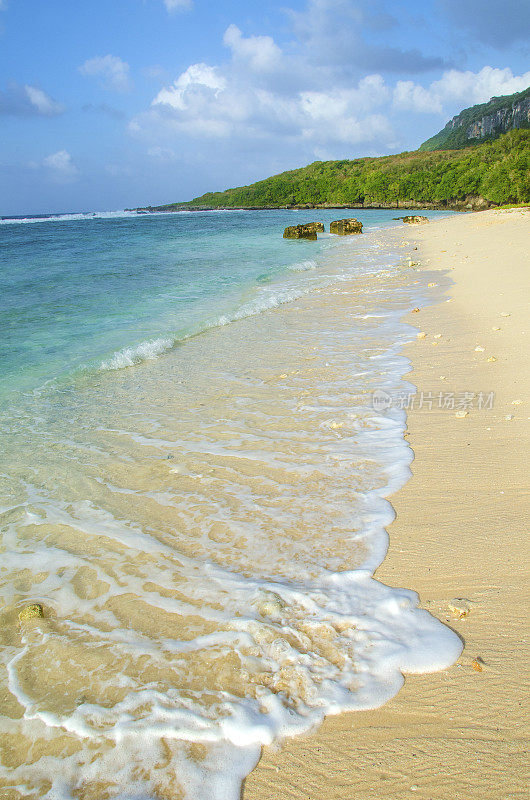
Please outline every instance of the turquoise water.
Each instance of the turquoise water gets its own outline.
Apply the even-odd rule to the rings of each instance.
[[[282,240],[286,224],[349,215],[330,212],[228,212],[141,216],[126,213],[1,223],[0,569],[0,741],[0,785],[14,796],[37,800],[153,799],[236,800],[264,745],[314,729],[328,713],[377,707],[397,693],[407,672],[425,672],[448,667],[461,652],[460,639],[419,606],[414,592],[380,584],[371,574],[385,556],[393,510],[387,498],[407,480],[413,453],[404,437],[405,410],[373,404],[376,390],[395,396],[412,388],[403,378],[411,367],[401,349],[416,333],[401,320],[406,311],[437,299],[439,277],[411,267],[412,245],[386,231],[394,212],[352,212],[365,223],[365,235],[349,237],[320,236],[316,242]],[[27,620],[19,613],[37,602],[43,616]]]
[[[3,392],[19,389],[32,390],[51,379],[63,378],[79,370],[124,366],[159,355],[184,337],[241,315],[265,309],[290,299],[322,279],[322,255],[337,238],[326,236],[314,242],[282,240],[285,225],[317,219],[326,223],[338,216],[360,215],[366,229],[391,224],[395,211],[328,211],[199,212],[161,215],[120,214],[95,217],[81,215],[43,220],[12,220],[0,222],[0,247],[2,266],[0,270],[0,370]]]

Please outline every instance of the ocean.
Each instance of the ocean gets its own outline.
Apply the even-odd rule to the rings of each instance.
[[[404,673],[437,670],[452,663],[462,648],[456,635],[419,607],[415,592],[385,586],[371,577],[388,549],[387,527],[395,515],[388,499],[409,477],[412,453],[404,438],[405,411],[394,405],[374,409],[373,393],[411,391],[402,348],[417,332],[400,321],[407,309],[428,302],[427,277],[408,264],[409,251],[387,234],[396,211],[320,210],[86,214],[0,220],[0,521],[1,527],[0,784],[16,798],[169,798],[237,800],[243,779],[258,761],[262,746],[314,728],[327,714],[380,706],[400,690]],[[357,215],[365,225],[362,237],[319,236],[318,242],[282,240],[285,225]],[[18,613],[30,603],[41,603],[45,616],[23,621]]]

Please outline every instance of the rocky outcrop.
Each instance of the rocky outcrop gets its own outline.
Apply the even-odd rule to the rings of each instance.
[[[306,223],[300,226],[310,232],[321,233],[325,232],[325,227],[323,223],[319,222],[312,222],[310,223]]]
[[[528,127],[530,124],[530,97],[527,97],[519,101],[514,102],[511,106],[497,110],[495,113],[484,116],[467,127],[466,132],[467,139],[478,139],[507,132],[507,131],[515,128]]]
[[[345,219],[333,221],[330,224],[330,233],[338,235],[343,235],[362,234],[362,223],[353,217],[349,219]]]
[[[495,205],[480,195],[468,195],[461,201],[455,201],[451,207],[453,210],[464,211],[480,211],[495,207]]]
[[[409,215],[407,216],[399,217],[394,219],[402,219],[403,222],[407,224],[423,224],[429,222],[429,220],[427,217],[419,215]]]
[[[420,150],[448,149],[466,147],[486,138],[491,139],[515,129],[530,128],[530,87],[522,92],[500,97],[493,97],[487,102],[465,109],[449,121],[443,130],[421,145]]]
[[[299,225],[286,227],[283,234],[283,238],[296,239],[305,238],[303,239],[317,240],[317,232],[324,232],[325,229],[323,223],[313,222],[312,223],[300,224]]]

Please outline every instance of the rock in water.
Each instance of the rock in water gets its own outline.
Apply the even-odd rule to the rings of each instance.
[[[19,613],[18,617],[21,622],[31,619],[44,617],[44,613],[42,605],[39,603],[33,603],[25,606]]]
[[[341,235],[361,234],[363,226],[361,222],[354,218],[337,220],[330,223],[330,233]]]
[[[325,227],[323,223],[319,222],[313,222],[307,223],[302,225],[303,228],[316,233],[320,233],[325,232]]]
[[[429,222],[429,220],[427,217],[419,215],[410,215],[408,216],[404,216],[401,218],[405,224],[423,224]]]
[[[317,233],[325,230],[323,223],[317,222],[309,223],[286,227],[283,234],[283,238],[289,238],[296,239],[301,238],[313,240],[317,240]]]

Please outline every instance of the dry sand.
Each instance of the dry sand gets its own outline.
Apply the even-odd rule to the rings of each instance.
[[[376,577],[381,581],[419,591],[422,605],[455,629],[466,645],[458,664],[441,673],[408,677],[400,695],[379,710],[330,717],[314,735],[287,741],[279,751],[267,750],[255,771],[246,780],[244,800],[406,800],[505,800],[528,797],[525,747],[528,743],[528,717],[524,711],[528,696],[528,552],[526,541],[528,510],[529,399],[528,342],[530,338],[530,319],[528,313],[530,252],[530,212],[517,210],[462,215],[413,229],[403,226],[398,235],[411,244],[412,257],[421,262],[422,269],[451,271],[450,299],[410,315],[409,320],[427,334],[407,350],[415,368],[410,380],[424,393],[496,392],[492,409],[477,409],[477,397],[467,416],[455,417],[455,410],[417,409],[409,413],[409,440],[415,454],[412,479],[392,500],[398,516],[390,528],[390,550]],[[454,598],[465,598],[470,612],[460,618],[455,607]]]

